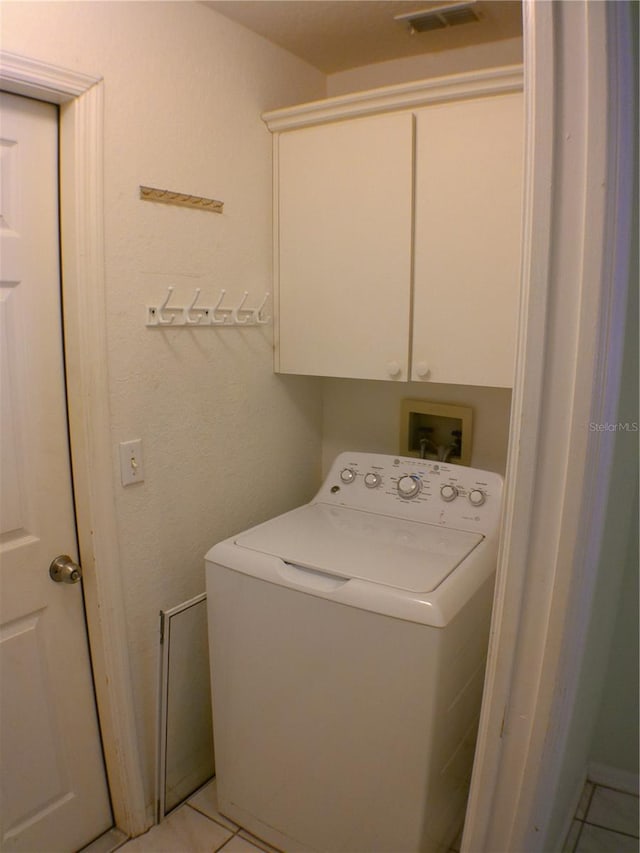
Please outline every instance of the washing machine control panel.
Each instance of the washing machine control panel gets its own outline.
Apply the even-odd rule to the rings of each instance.
[[[364,475],[364,483],[366,487],[371,488],[377,488],[382,485],[382,478],[380,474],[374,471],[370,471]]]
[[[353,469],[347,467],[343,469],[340,473],[340,478],[343,483],[349,484],[355,481],[356,475]]]
[[[338,456],[314,501],[343,506],[445,526],[482,532],[498,527],[503,481],[498,473],[442,462],[390,455],[347,452]]]
[[[416,474],[406,474],[399,477],[396,484],[398,494],[401,498],[410,499],[417,497],[420,493],[422,488],[422,479]]]

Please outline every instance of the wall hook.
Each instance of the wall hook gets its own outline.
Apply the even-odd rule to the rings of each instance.
[[[174,323],[179,313],[181,313],[182,309],[170,307],[168,305],[174,290],[174,286],[169,286],[167,295],[162,304],[157,308],[157,323],[160,325],[168,325]],[[170,312],[166,317],[165,311]]]
[[[245,309],[244,305],[248,297],[248,291],[244,291],[244,293],[240,303],[232,312],[232,317],[234,324],[241,325],[246,325],[251,319],[254,313],[254,311],[250,309]]]
[[[207,318],[209,311],[209,309],[201,307],[196,308],[195,306],[199,299],[201,291],[201,288],[196,288],[194,297],[191,303],[184,311],[184,322],[191,325],[197,325]]]
[[[161,305],[147,305],[146,325],[152,327],[172,325],[174,328],[182,326],[247,326],[266,325],[272,319],[263,313],[270,295],[267,291],[258,307],[246,307],[250,292],[244,291],[238,306],[224,304],[228,293],[224,288],[220,290],[217,302],[214,306],[201,304],[201,288],[196,288],[193,297],[187,306],[179,306],[172,303],[175,287],[172,285],[167,287],[167,293]]]
[[[269,292],[266,292],[262,301],[259,307],[255,310],[254,315],[254,322],[259,325],[268,324],[270,317],[263,317],[262,312],[269,298],[270,294]]]
[[[226,289],[221,289],[219,298],[217,303],[213,309],[210,319],[210,323],[216,325],[222,325],[229,324],[233,311],[231,308],[221,307],[226,294]],[[222,319],[218,319],[218,314],[223,314]]]

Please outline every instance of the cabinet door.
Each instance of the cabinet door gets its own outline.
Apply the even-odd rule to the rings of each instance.
[[[362,118],[281,133],[278,145],[279,330],[275,369],[284,372],[371,379],[408,379],[408,365],[411,256],[413,116],[407,113]]]
[[[475,385],[511,386],[513,382],[520,272],[523,142],[523,95],[516,93],[431,106],[417,112],[415,255],[415,268],[412,379]]]

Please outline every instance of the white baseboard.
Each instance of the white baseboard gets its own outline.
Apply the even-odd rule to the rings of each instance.
[[[124,833],[116,828],[112,828],[106,832],[87,846],[83,848],[79,853],[112,853],[124,844],[128,840],[128,836]]]
[[[601,785],[617,789],[632,794],[638,795],[640,787],[640,777],[635,773],[593,762],[589,762],[587,772],[587,776],[588,780]]]

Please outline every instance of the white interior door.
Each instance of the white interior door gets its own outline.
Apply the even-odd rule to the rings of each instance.
[[[48,574],[51,561],[62,553],[78,560],[70,469],[62,345],[59,264],[57,110],[51,105],[2,93],[0,136],[1,170],[0,257],[0,717],[1,850],[6,851],[71,851],[81,848],[112,825],[91,674],[81,584],[54,583]]]

